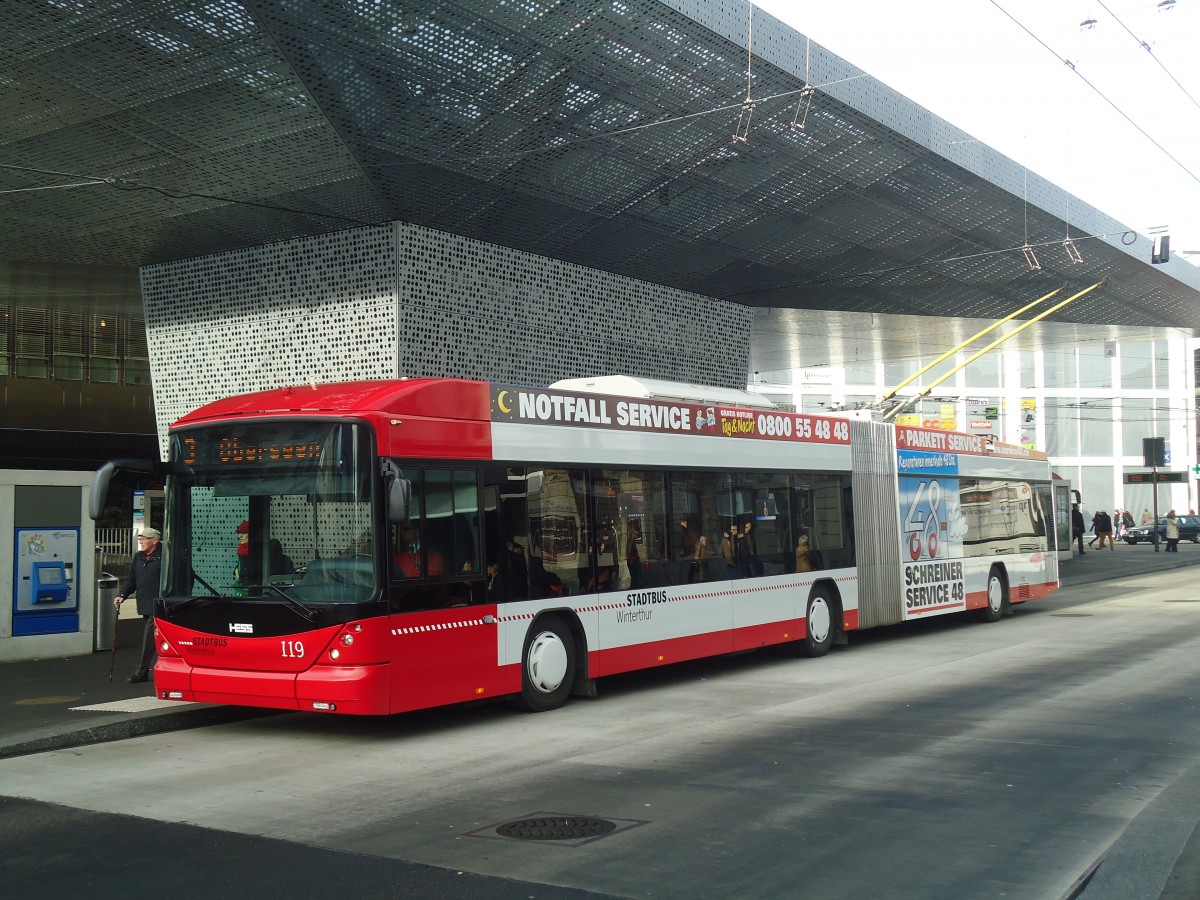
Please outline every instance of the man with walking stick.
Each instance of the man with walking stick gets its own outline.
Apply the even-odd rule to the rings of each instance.
[[[134,555],[130,573],[123,584],[120,593],[115,599],[118,616],[123,599],[132,594],[136,596],[138,614],[144,619],[140,664],[134,673],[127,679],[128,683],[148,682],[155,657],[154,624],[154,602],[159,593],[161,562],[161,534],[157,529],[147,528],[138,537],[139,551]]]

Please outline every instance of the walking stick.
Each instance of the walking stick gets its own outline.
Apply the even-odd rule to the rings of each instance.
[[[113,680],[113,673],[118,641],[118,627],[120,609],[118,605],[116,614],[114,618],[112,649],[108,679],[111,684]]]

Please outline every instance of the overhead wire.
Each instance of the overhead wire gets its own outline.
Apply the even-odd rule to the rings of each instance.
[[[1045,241],[957,256],[934,259],[924,259],[915,263],[879,269],[873,269],[842,275],[837,275],[800,282],[793,282],[737,292],[722,294],[723,299],[752,296],[773,291],[815,286],[860,278],[879,276],[920,268],[974,260],[993,256],[1017,253],[1027,248],[1035,249],[1062,245],[1058,238]],[[1071,239],[1076,243],[1087,240],[1097,240],[1118,235],[1128,235],[1133,232],[1122,230],[1089,235],[1077,236]]]
[[[143,190],[158,193],[171,199],[199,199],[244,206],[295,215],[330,219],[357,226],[367,227],[378,224],[340,214],[294,208],[281,205],[197,192],[188,190],[175,190],[135,180],[112,176],[96,176],[63,172],[0,162],[0,169],[69,178],[87,179],[78,183],[40,186],[0,191],[4,194],[38,190],[61,189],[103,185],[124,191]]]
[[[1061,56],[1019,20],[1005,9],[997,0],[989,0],[990,3],[1060,62],[1067,66],[1077,77],[1153,145],[1192,179],[1200,184],[1200,176],[1193,172],[1182,162],[1147,132],[1114,102],[1079,71],[1073,63]]]
[[[1103,0],[1096,0],[1099,6],[1114,19],[1139,46],[1145,49],[1153,60],[1197,109],[1200,109],[1200,104],[1187,90],[1174,75],[1162,62],[1154,52],[1150,44],[1133,33],[1117,15],[1110,10]]]

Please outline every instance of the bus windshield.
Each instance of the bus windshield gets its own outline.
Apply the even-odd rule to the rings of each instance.
[[[354,603],[370,600],[377,592],[372,446],[369,429],[359,423],[274,420],[192,428],[171,435],[167,509],[164,599],[203,596],[262,598],[310,603]]]

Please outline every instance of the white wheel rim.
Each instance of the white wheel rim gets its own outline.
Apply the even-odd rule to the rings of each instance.
[[[561,686],[567,675],[568,656],[566,647],[555,633],[547,631],[540,633],[531,641],[527,656],[527,670],[530,684],[541,693],[552,693]]]
[[[993,577],[989,580],[988,593],[988,601],[990,609],[994,612],[998,612],[1001,610],[1003,601],[1003,590],[1001,580],[997,577]]]
[[[808,615],[807,628],[810,638],[816,643],[822,643],[829,637],[831,626],[831,617],[829,605],[824,598],[817,598],[812,601]]]

